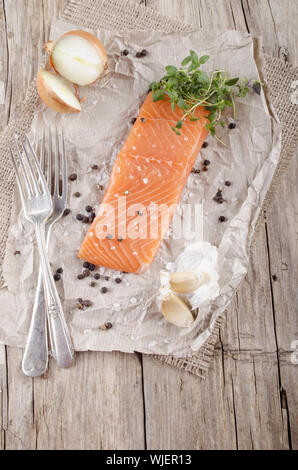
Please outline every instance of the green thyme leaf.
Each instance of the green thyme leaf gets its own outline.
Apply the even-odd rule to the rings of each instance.
[[[166,66],[165,68],[168,74],[170,75],[174,75],[177,71],[177,67],[173,66],[169,65],[171,66]]]
[[[225,81],[225,85],[229,86],[233,86],[237,84],[239,80],[239,78],[232,78],[234,79],[230,79]]]
[[[201,65],[202,64],[203,65],[204,64],[209,60],[209,56],[207,55],[203,55],[205,56],[200,57],[199,61]]]
[[[164,99],[165,95],[164,90],[158,89],[154,90],[153,91],[153,102],[154,102]]]
[[[191,56],[187,56],[181,63],[182,68],[183,67],[186,66],[190,61],[191,63],[192,58],[191,60]]]

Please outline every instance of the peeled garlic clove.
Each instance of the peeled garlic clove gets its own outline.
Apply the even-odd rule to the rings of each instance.
[[[173,324],[178,327],[186,328],[190,326],[194,320],[192,313],[186,305],[179,297],[174,294],[169,294],[162,302],[161,309],[162,313],[167,320],[169,322]]]
[[[186,294],[194,291],[199,288],[202,282],[199,276],[194,271],[188,270],[190,271],[184,271],[180,272],[172,273],[170,277],[170,285],[171,289],[175,292]]]
[[[37,78],[37,89],[40,97],[45,103],[49,107],[58,112],[67,113],[76,113],[81,111],[81,107],[80,102],[76,95],[76,91],[75,87],[72,83],[53,72],[48,71],[44,69],[40,69]]]

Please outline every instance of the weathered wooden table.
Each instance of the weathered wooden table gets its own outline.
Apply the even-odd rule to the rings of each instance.
[[[298,366],[292,363],[293,342],[298,339],[297,316],[297,263],[298,211],[297,188],[298,166],[294,159],[273,198],[271,209],[266,214],[253,251],[249,272],[228,313],[226,322],[221,332],[211,369],[205,381],[141,355],[90,352],[77,354],[74,367],[69,370],[59,370],[52,360],[47,377],[33,380],[23,376],[20,367],[23,350],[0,346],[0,448],[9,449],[277,449],[298,448],[297,412]],[[297,0],[146,0],[146,4],[155,7],[162,12],[206,28],[235,28],[263,36],[265,52],[297,64],[298,56],[297,26],[298,22]],[[41,49],[48,36],[51,21],[65,6],[65,0],[2,0],[0,7],[0,111],[2,127],[16,112],[16,105],[23,97],[28,85],[35,74],[41,57]]]

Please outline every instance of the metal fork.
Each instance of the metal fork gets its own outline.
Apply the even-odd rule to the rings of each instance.
[[[46,370],[48,358],[47,336],[45,309],[48,317],[49,333],[52,350],[54,356],[61,367],[69,367],[73,359],[73,348],[61,305],[47,256],[47,245],[50,229],[57,217],[58,208],[63,206],[63,198],[59,193],[58,141],[56,139],[55,154],[55,175],[53,201],[43,173],[28,137],[26,135],[27,147],[21,139],[16,140],[14,146],[17,151],[21,172],[19,170],[11,147],[10,152],[21,196],[25,216],[34,226],[41,264],[41,273],[39,279],[33,317],[23,360],[23,370],[26,375],[33,376],[40,375]],[[52,152],[50,148],[48,155],[48,182],[50,186],[52,176],[51,169],[52,165],[50,160]],[[45,307],[42,297],[42,289],[41,279],[43,280]],[[43,140],[42,160],[44,165],[44,138]],[[46,229],[45,224],[50,216],[49,222]],[[65,189],[66,182],[65,177],[63,182]],[[55,205],[57,210],[52,211]],[[65,164],[65,151],[63,159]],[[22,182],[21,175],[24,177]]]

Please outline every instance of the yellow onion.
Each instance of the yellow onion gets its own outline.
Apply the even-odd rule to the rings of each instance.
[[[65,113],[76,113],[81,111],[81,105],[77,95],[76,86],[72,83],[54,72],[43,69],[40,69],[37,78],[37,89],[40,97],[47,106],[58,112]]]
[[[101,41],[93,35],[85,31],[75,30],[66,33],[55,42],[49,41],[45,47],[50,56],[50,63],[57,73],[73,83],[83,86],[93,83],[104,74],[108,67],[107,55],[104,47]]]

